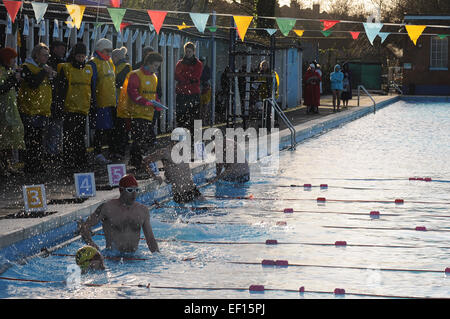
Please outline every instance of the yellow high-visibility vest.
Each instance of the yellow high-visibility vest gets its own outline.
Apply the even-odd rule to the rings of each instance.
[[[86,64],[83,69],[76,68],[70,63],[62,63],[57,65],[58,73],[62,70],[68,82],[68,86],[66,95],[64,99],[64,111],[69,112],[78,113],[86,115],[89,113],[91,96],[91,82],[93,74],[92,65]]]
[[[127,75],[122,88],[120,94],[117,112],[117,117],[122,118],[138,118],[145,119],[151,121],[153,120],[154,112],[154,108],[150,106],[144,106],[136,103],[132,101],[128,95],[127,91],[129,78],[131,74],[135,74],[139,77],[140,83],[138,91],[140,95],[148,100],[152,100],[156,99],[157,77],[155,74],[145,75],[143,71],[140,69],[131,72]]]
[[[21,112],[27,115],[40,115],[49,117],[51,114],[52,90],[50,82],[47,75],[38,87],[34,89],[30,88],[27,82],[23,81],[20,87],[18,94],[18,102],[19,108]],[[38,74],[42,69],[42,68],[30,63],[22,63],[22,66],[26,66],[33,74]]]
[[[115,68],[113,63],[111,59],[107,61],[95,57],[90,60],[95,63],[97,71],[96,88],[96,106],[99,108],[115,106],[116,104],[115,76]]]

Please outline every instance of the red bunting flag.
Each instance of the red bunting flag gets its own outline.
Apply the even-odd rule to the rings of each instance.
[[[22,1],[3,0],[3,2],[11,19],[12,23],[14,23],[16,16],[22,4]]]
[[[159,32],[161,28],[164,21],[165,17],[167,14],[167,12],[165,11],[159,11],[147,10],[149,16],[157,34],[159,34]]]
[[[334,26],[336,24],[340,22],[341,21],[335,20],[321,20],[319,21],[323,22],[324,26],[323,31],[327,30]]]
[[[356,40],[358,37],[359,36],[360,32],[350,32],[351,35],[354,40]]]
[[[122,32],[123,29],[128,26],[132,24],[128,22],[123,22],[121,23],[120,24],[120,31]]]
[[[115,8],[119,8],[120,6],[120,1],[122,0],[110,0],[110,2],[111,6]]]

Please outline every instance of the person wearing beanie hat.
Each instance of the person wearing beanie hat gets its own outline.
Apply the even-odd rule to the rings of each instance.
[[[17,53],[13,48],[2,48],[0,51],[0,103],[1,107],[0,118],[0,176],[7,176],[17,172],[12,168],[11,163],[13,156],[12,150],[25,149],[24,136],[24,129],[17,106],[16,90],[21,80],[20,72],[13,70]]]
[[[129,140],[128,137],[128,127],[127,123],[131,120],[120,116],[119,110],[117,110],[117,116],[113,136],[113,142],[111,148],[112,158],[119,161],[124,159],[126,154],[125,153]],[[120,48],[112,50],[112,60],[115,66],[115,83],[117,100],[120,94],[120,91],[129,72],[133,71],[131,65],[128,61],[127,48],[123,46]]]
[[[140,189],[135,178],[132,174],[127,174],[120,179],[119,184],[119,190],[120,194],[119,198],[110,200],[102,204],[81,224],[80,233],[84,241],[89,245],[99,249],[91,237],[91,228],[102,222],[103,230],[105,234],[106,248],[114,250],[121,253],[134,252],[138,249],[140,238],[141,229],[142,229],[149,249],[152,253],[159,252],[159,248],[151,227],[149,209],[142,204],[135,201]]]
[[[106,145],[111,146],[113,142],[111,132],[114,127],[116,116],[116,99],[115,76],[115,67],[111,59],[112,48],[112,42],[105,38],[101,38],[96,42],[94,55],[88,63],[93,68],[92,87],[92,101],[90,117],[91,128],[95,129],[94,140],[94,150],[96,162],[100,164],[106,164],[110,163],[102,153],[102,147]]]
[[[82,274],[86,273],[90,270],[103,270],[105,269],[103,257],[98,250],[94,247],[86,245],[82,247],[77,250],[75,257],[75,261],[77,265],[81,268]]]
[[[92,66],[86,63],[86,45],[80,42],[73,47],[70,54],[69,62],[58,65],[57,90],[57,97],[58,105],[63,111],[64,120],[63,125],[63,167],[67,173],[73,173],[73,170],[83,169],[87,167],[87,151],[84,143],[86,132],[86,117],[89,113],[91,100],[91,86],[93,74]]]

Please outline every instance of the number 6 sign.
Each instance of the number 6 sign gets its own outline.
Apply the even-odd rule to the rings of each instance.
[[[40,185],[35,185],[23,186],[23,194],[25,207],[25,211],[28,212],[47,211],[47,204],[46,199],[45,188],[42,184]]]
[[[126,173],[126,168],[125,164],[109,164],[107,166],[109,181],[110,186],[118,186],[120,180]]]

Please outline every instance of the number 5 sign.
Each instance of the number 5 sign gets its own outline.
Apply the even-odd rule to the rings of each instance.
[[[107,166],[109,181],[110,186],[118,186],[120,180],[126,173],[126,168],[125,164],[109,164]]]
[[[47,204],[46,199],[45,188],[43,184],[37,185],[23,186],[23,194],[25,207],[25,211],[28,212],[47,211]]]
[[[95,197],[96,193],[96,189],[95,182],[94,173],[76,173],[74,175],[76,191],[76,196],[79,197]]]

